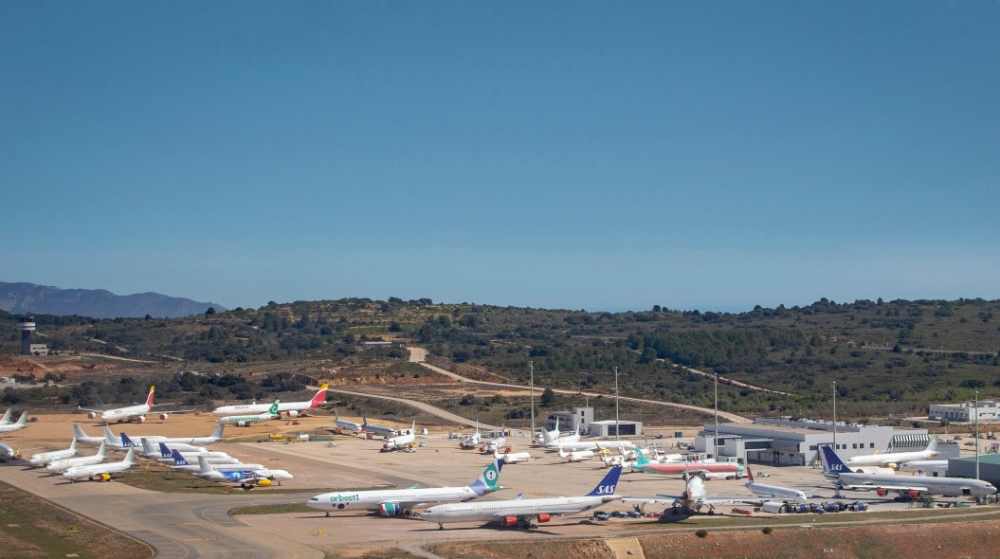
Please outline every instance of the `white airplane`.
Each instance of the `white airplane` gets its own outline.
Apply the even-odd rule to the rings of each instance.
[[[138,423],[142,423],[146,420],[145,415],[150,412],[153,406],[154,390],[155,386],[151,386],[145,403],[141,404],[108,410],[96,410],[84,408],[78,406],[78,409],[89,412],[87,415],[89,419],[94,419],[100,416],[100,419],[106,423],[114,421],[119,422],[133,420]],[[165,420],[169,417],[169,413],[184,413],[192,410],[180,410],[176,411],[169,411],[160,412],[159,417],[161,420]]]
[[[903,452],[880,454],[856,456],[849,458],[846,463],[849,467],[864,466],[880,466],[894,468],[900,464],[910,461],[917,460],[928,460],[939,454],[937,450],[937,438],[932,438],[925,450],[921,451]]]
[[[335,408],[335,424],[337,428],[346,431],[358,433],[365,431],[362,425],[352,421],[342,420],[339,416],[339,414]]]
[[[678,496],[665,495],[661,494],[651,497],[637,497],[623,498],[624,502],[640,502],[640,508],[645,508],[647,504],[662,503],[671,504],[673,514],[680,514],[681,510],[693,514],[698,513],[705,506],[709,507],[708,514],[714,514],[714,506],[720,504],[729,504],[748,501],[748,497],[724,497],[708,496],[704,481],[700,476],[696,475],[689,476],[685,474],[687,481],[684,492]]]
[[[415,419],[410,430],[403,430],[400,434],[385,441],[381,449],[383,452],[395,450],[406,450],[412,448],[413,444],[415,441]]]
[[[6,425],[10,423],[10,419],[12,411],[12,408],[7,408],[6,412],[4,414],[0,419],[0,425]]]
[[[377,436],[393,437],[399,434],[399,430],[373,424],[367,422],[366,414],[363,410],[363,422],[362,426],[365,432]]]
[[[485,521],[489,522],[496,521],[507,527],[534,527],[533,519],[540,523],[548,522],[555,515],[577,514],[600,506],[610,501],[620,499],[615,493],[622,468],[612,468],[591,492],[586,495],[578,497],[561,497],[503,500],[439,505],[431,507],[420,514],[419,519],[439,523],[439,529],[443,529],[444,523]]]
[[[846,488],[852,490],[874,490],[880,496],[884,496],[891,492],[917,499],[924,495],[938,495],[949,497],[970,496],[980,498],[995,494],[997,490],[993,485],[985,481],[961,478],[918,476],[873,475],[853,472],[836,454],[829,446],[823,446],[821,456],[824,476],[834,479],[837,489]]]
[[[575,442],[558,443],[553,446],[546,445],[547,449],[551,450],[566,451],[594,451],[618,449],[621,451],[627,451],[635,448],[635,444],[631,441],[599,440],[586,440],[582,439]]]
[[[323,384],[311,400],[307,401],[291,402],[287,402],[279,405],[278,411],[278,415],[284,414],[288,417],[297,417],[304,410],[318,407],[325,403],[326,396],[328,388],[328,384]],[[214,415],[242,415],[261,414],[270,411],[271,404],[258,404],[254,403],[247,405],[235,405],[221,406],[212,411]]]
[[[224,433],[225,423],[218,426],[211,435],[203,437],[176,437],[154,436],[146,435],[139,437],[139,441],[132,440],[125,432],[120,433],[122,448],[141,448],[143,438],[151,443],[166,443],[172,445],[176,445],[195,446],[199,447],[222,441],[224,437]]]
[[[948,460],[916,460],[909,461],[899,466],[899,471],[911,471],[921,473],[931,472],[933,475],[938,473],[946,475],[948,471]]]
[[[251,415],[246,415],[228,416],[217,419],[217,423],[227,424],[225,423],[235,424],[238,426],[247,426],[255,422],[266,421],[280,418],[279,409],[279,401],[276,400],[267,410],[262,413]]]
[[[569,462],[578,462],[586,460],[591,460],[595,457],[595,453],[591,450],[567,452],[560,450],[558,454],[561,459],[565,459]]]
[[[200,450],[181,450],[175,447],[174,448],[168,447],[166,443],[161,442],[156,444],[158,450],[153,448],[153,444],[144,441],[144,455],[162,462],[174,462],[173,450],[177,450],[185,460],[195,460],[199,456],[205,456],[209,458],[230,458],[226,452],[208,451],[202,447],[194,447]]]
[[[0,461],[7,462],[7,461],[16,459],[20,457],[20,454],[17,450],[2,443],[0,443]]]
[[[50,462],[57,460],[61,460],[71,458],[77,454],[76,443],[76,438],[72,438],[70,447],[67,449],[34,454],[29,461],[29,465],[36,467],[40,467],[44,466]]]
[[[553,449],[557,449],[560,444],[566,444],[578,442],[580,440],[579,427],[578,425],[576,432],[572,435],[560,436],[557,435],[553,436],[553,432],[549,432],[543,428],[541,432],[543,437],[542,446]],[[558,432],[559,419],[557,417],[554,432]]]
[[[262,486],[267,486],[277,479],[280,486],[280,480],[293,479],[292,475],[284,470],[271,469],[255,464],[245,464],[217,465],[209,463],[205,457],[198,457],[199,471],[193,475],[214,481],[252,482]]]
[[[501,489],[497,484],[501,470],[504,464],[504,460],[494,460],[475,481],[467,486],[460,487],[418,488],[333,492],[321,494],[310,499],[306,504],[313,508],[326,511],[326,516],[330,516],[330,512],[357,510],[377,511],[379,515],[385,517],[401,515],[410,516],[414,507],[429,503],[465,501],[479,497],[487,493]]]
[[[105,445],[103,442],[95,455],[85,456],[52,461],[47,464],[46,468],[50,473],[55,474],[61,473],[73,467],[93,465],[103,462],[105,458]]]
[[[0,433],[6,433],[16,431],[25,428],[27,425],[27,413],[25,410],[20,417],[17,422],[11,423],[4,425],[0,425]]]
[[[507,445],[506,438],[506,432],[505,424],[502,424],[500,432],[500,436],[492,439],[483,444],[479,449],[481,454],[493,453]]]
[[[124,472],[134,465],[134,449],[130,449],[122,462],[116,462],[72,467],[64,471],[62,475],[73,482],[79,479],[87,478],[89,480],[96,478],[102,481],[110,481],[112,474]]]
[[[79,443],[93,446],[97,446],[106,443],[107,437],[103,436],[92,437],[87,435],[79,424],[74,423],[74,437]]]
[[[510,452],[504,453],[494,452],[494,459],[499,460],[503,460],[505,464],[514,464],[522,462],[527,462],[532,458],[529,452]]]
[[[476,433],[463,435],[461,436],[459,444],[459,448],[463,450],[474,450],[482,441],[479,428],[478,419],[477,422]]]
[[[805,503],[808,499],[804,492],[800,490],[765,484],[755,482],[752,472],[748,466],[747,468],[748,482],[743,485],[755,495],[762,500],[773,501],[781,501],[785,503],[793,502],[800,503]]]
[[[222,457],[212,457],[201,455],[189,458],[176,450],[171,450],[171,456],[173,464],[169,467],[175,470],[182,471],[198,475],[202,472],[201,464],[202,460],[221,471],[252,470],[260,470],[266,468],[261,464],[245,464],[234,458],[228,456]]]

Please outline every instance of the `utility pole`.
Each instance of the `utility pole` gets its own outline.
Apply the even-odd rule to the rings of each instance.
[[[531,412],[531,436],[533,440],[536,432],[535,429],[534,399],[533,384],[533,360],[530,360],[529,363],[530,378]]]
[[[718,373],[714,373],[715,381],[715,437],[714,435],[715,452],[713,457],[717,462],[719,459],[718,440],[719,432],[718,409]]]
[[[979,426],[978,395],[978,389],[975,392],[975,438],[976,460],[976,479],[980,480],[980,466],[979,461],[980,457],[979,446]]]
[[[836,396],[837,392],[836,387],[836,382],[834,381],[831,383],[833,391],[833,442],[835,451],[838,449],[836,440],[837,430],[836,407]]]
[[[614,366],[615,380],[616,404],[616,441],[620,442],[619,413],[619,399],[618,376],[618,368]]]

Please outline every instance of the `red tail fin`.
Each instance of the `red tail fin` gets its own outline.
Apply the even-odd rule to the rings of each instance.
[[[150,390],[147,398],[146,405],[147,406],[151,408],[153,405],[154,390],[154,386],[150,386]]]
[[[310,403],[310,407],[314,408],[325,402],[328,385],[327,384],[323,384],[320,389],[317,393],[312,399]]]
[[[748,464],[746,468],[749,482],[754,482],[754,480],[752,472]]]

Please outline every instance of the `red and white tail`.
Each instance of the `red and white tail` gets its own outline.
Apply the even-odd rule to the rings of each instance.
[[[146,406],[151,408],[153,406],[154,390],[154,386],[151,386],[150,389],[147,399],[146,404]]]
[[[751,470],[749,466],[749,464],[746,469],[749,482],[754,482],[754,478]]]
[[[310,402],[310,408],[314,408],[324,403],[325,403],[328,384],[323,384],[320,389]]]

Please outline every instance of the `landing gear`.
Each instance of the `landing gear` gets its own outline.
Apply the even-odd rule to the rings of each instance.
[[[326,513],[326,517],[330,517],[330,513],[328,510]]]
[[[443,530],[443,524],[440,524],[439,522],[439,530]]]

